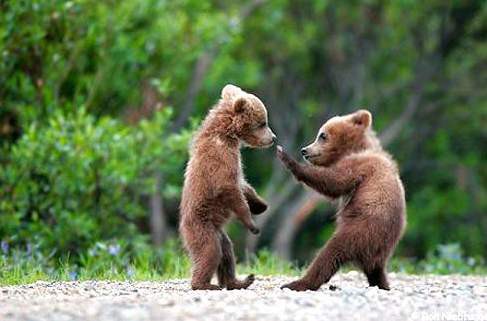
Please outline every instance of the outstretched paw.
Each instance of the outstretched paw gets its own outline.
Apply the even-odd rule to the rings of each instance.
[[[282,146],[277,146],[277,156],[282,163],[288,168],[290,169],[294,167],[295,162],[287,153],[283,148]]]
[[[286,153],[281,145],[278,145],[276,149],[276,153],[278,158],[281,160],[284,160],[282,159],[286,158],[287,154]]]

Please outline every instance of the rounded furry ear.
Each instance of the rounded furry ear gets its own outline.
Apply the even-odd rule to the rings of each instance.
[[[224,99],[228,100],[233,98],[242,93],[242,90],[237,86],[230,84],[226,84],[222,90],[221,94],[221,98]]]
[[[237,113],[241,113],[245,111],[247,107],[248,102],[246,98],[242,97],[241,97],[237,99],[233,104],[234,111]]]
[[[362,109],[360,110],[359,110],[353,114],[352,115],[352,122],[356,125],[367,128],[371,126],[372,122],[372,116],[371,114],[368,110]]]

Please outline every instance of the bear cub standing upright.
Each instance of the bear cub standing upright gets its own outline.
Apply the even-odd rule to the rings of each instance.
[[[232,242],[222,228],[233,213],[240,222],[254,234],[260,233],[252,219],[251,214],[259,214],[267,210],[267,205],[246,181],[242,169],[240,151],[241,145],[264,148],[272,146],[276,138],[268,125],[267,111],[263,103],[255,96],[244,91],[233,85],[228,85],[223,88],[220,101],[211,109],[194,138],[190,153],[190,159],[187,165],[180,209],[180,232],[193,265],[191,287],[196,290],[240,289],[247,288],[254,280],[254,276],[250,275],[244,280],[237,280],[235,272],[235,261]],[[219,286],[211,284],[211,280],[216,271],[218,279]]]
[[[335,232],[314,260],[304,276],[298,280],[282,286],[296,291],[316,290],[333,276],[342,264],[350,262],[361,268],[367,277],[370,286],[377,286],[381,289],[389,290],[389,285],[386,273],[386,265],[403,233],[406,215],[405,194],[396,163],[388,153],[384,150],[371,127],[372,119],[371,113],[363,109],[354,113],[340,117],[331,118],[320,129],[314,142],[300,151],[309,164],[300,164],[289,156],[278,146],[278,157],[297,179],[328,198],[338,200],[338,210],[336,216],[337,227]]]

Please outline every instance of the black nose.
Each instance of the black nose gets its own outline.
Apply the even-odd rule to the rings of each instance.
[[[304,156],[308,155],[308,152],[306,148],[302,148],[301,150],[301,154]]]

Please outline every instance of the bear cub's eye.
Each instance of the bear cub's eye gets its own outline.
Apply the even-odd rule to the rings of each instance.
[[[259,123],[258,128],[263,128],[267,126],[267,123],[265,122],[261,122],[263,123]]]
[[[326,140],[327,136],[326,133],[322,132],[321,134],[320,132],[319,139],[323,141]]]

